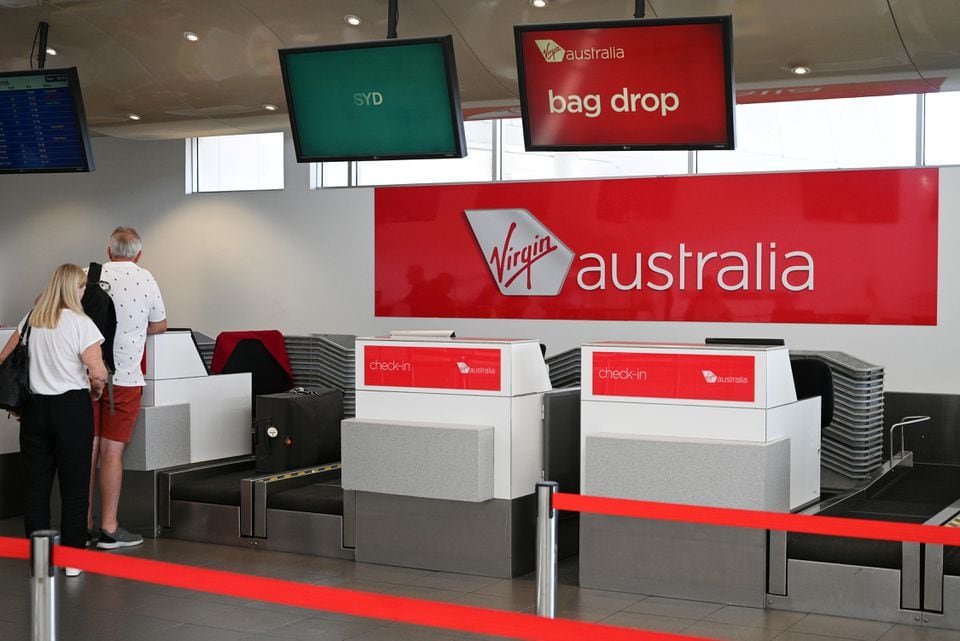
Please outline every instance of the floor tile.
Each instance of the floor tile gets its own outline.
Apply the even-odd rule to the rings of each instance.
[[[466,593],[454,602],[459,605],[466,605],[490,609],[520,612],[535,609],[536,603],[535,599],[525,598],[514,598],[503,596],[475,593]]]
[[[728,624],[777,630],[786,630],[807,615],[802,613],[736,606],[726,606],[705,616],[702,620]]]
[[[719,604],[651,596],[630,605],[624,609],[628,612],[697,620],[701,619],[723,607]]]
[[[464,592],[457,592],[449,590],[444,590],[434,589],[410,585],[398,585],[384,592],[384,595],[408,597],[448,603],[456,601],[464,596]]]
[[[307,641],[340,641],[371,632],[388,624],[381,621],[358,619],[351,621],[336,621],[315,617],[310,617],[295,621],[285,625],[271,629],[269,634]]]
[[[832,637],[836,637],[861,641],[876,641],[894,626],[890,623],[879,622],[815,614],[809,614],[791,627],[789,631]]]
[[[715,622],[698,621],[683,630],[683,634],[687,635],[727,641],[770,641],[783,631],[727,624]]]
[[[275,629],[305,617],[302,616],[268,611],[255,608],[234,606],[227,606],[221,611],[198,623],[209,626],[235,630],[248,633],[253,632],[271,632]]]
[[[844,639],[840,637],[831,637],[790,631],[788,630],[775,637],[774,641],[855,641],[848,639]]]
[[[236,631],[189,624],[182,624],[178,626],[162,630],[152,634],[137,637],[137,641],[237,641],[246,634]]]
[[[928,627],[919,627],[907,625],[895,625],[880,638],[880,641],[960,641],[960,631],[940,629]]]
[[[134,610],[135,613],[175,621],[179,623],[188,623],[199,624],[217,617],[227,611],[231,606],[213,602],[192,599],[156,596],[147,603]]]
[[[662,632],[679,633],[692,624],[691,620],[622,611],[604,618],[598,622],[610,625]]]
[[[428,588],[465,592],[474,592],[497,582],[501,579],[471,575],[436,572],[429,575],[417,578],[409,583],[409,585]]]

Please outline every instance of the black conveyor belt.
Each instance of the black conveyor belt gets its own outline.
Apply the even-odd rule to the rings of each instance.
[[[174,485],[171,491],[171,499],[231,506],[240,506],[240,488],[242,480],[256,475],[254,469],[250,468],[221,475],[199,479]]]
[[[336,485],[318,483],[270,494],[267,499],[267,507],[271,509],[279,509],[311,513],[338,515],[343,515],[343,489]]]
[[[822,516],[830,516],[910,523],[923,523],[960,498],[960,467],[919,464],[913,467],[895,468],[863,492],[856,494],[821,512]],[[900,542],[877,541],[790,533],[788,537],[787,557],[792,559],[896,569],[902,569],[902,546]],[[954,567],[960,570],[960,553],[954,560]],[[945,565],[951,556],[948,552]]]

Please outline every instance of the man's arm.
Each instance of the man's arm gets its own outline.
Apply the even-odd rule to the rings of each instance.
[[[166,331],[167,327],[167,320],[163,318],[163,320],[155,322],[148,322],[146,331],[147,335],[152,335],[162,333]]]

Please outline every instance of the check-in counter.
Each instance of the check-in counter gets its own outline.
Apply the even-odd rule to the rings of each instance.
[[[252,387],[250,373],[209,375],[189,330],[175,330],[147,337],[145,380],[140,423],[134,434],[134,440],[128,448],[137,453],[136,469],[152,469],[251,454]],[[177,406],[186,406],[187,422],[173,416],[184,412]]]
[[[552,388],[538,341],[523,339],[430,339],[358,338],[356,353],[357,388],[356,417],[342,422],[343,490],[356,493],[356,559],[362,561],[495,576],[514,576],[532,569],[535,504],[533,492],[543,467],[542,394]]]
[[[582,346],[581,457],[581,486],[584,494],[643,500],[786,512],[820,498],[820,398],[798,401],[786,347],[600,342]],[[616,519],[583,514],[580,540],[581,586],[762,606],[765,590],[765,532]]]

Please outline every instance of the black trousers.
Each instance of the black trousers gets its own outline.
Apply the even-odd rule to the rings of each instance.
[[[54,476],[58,476],[61,499],[61,543],[66,546],[84,547],[86,540],[86,523],[93,437],[93,413],[89,392],[85,390],[74,390],[57,396],[35,395],[21,414],[20,445],[25,471],[25,508],[24,523],[27,536],[37,530],[51,529],[50,502]]]

